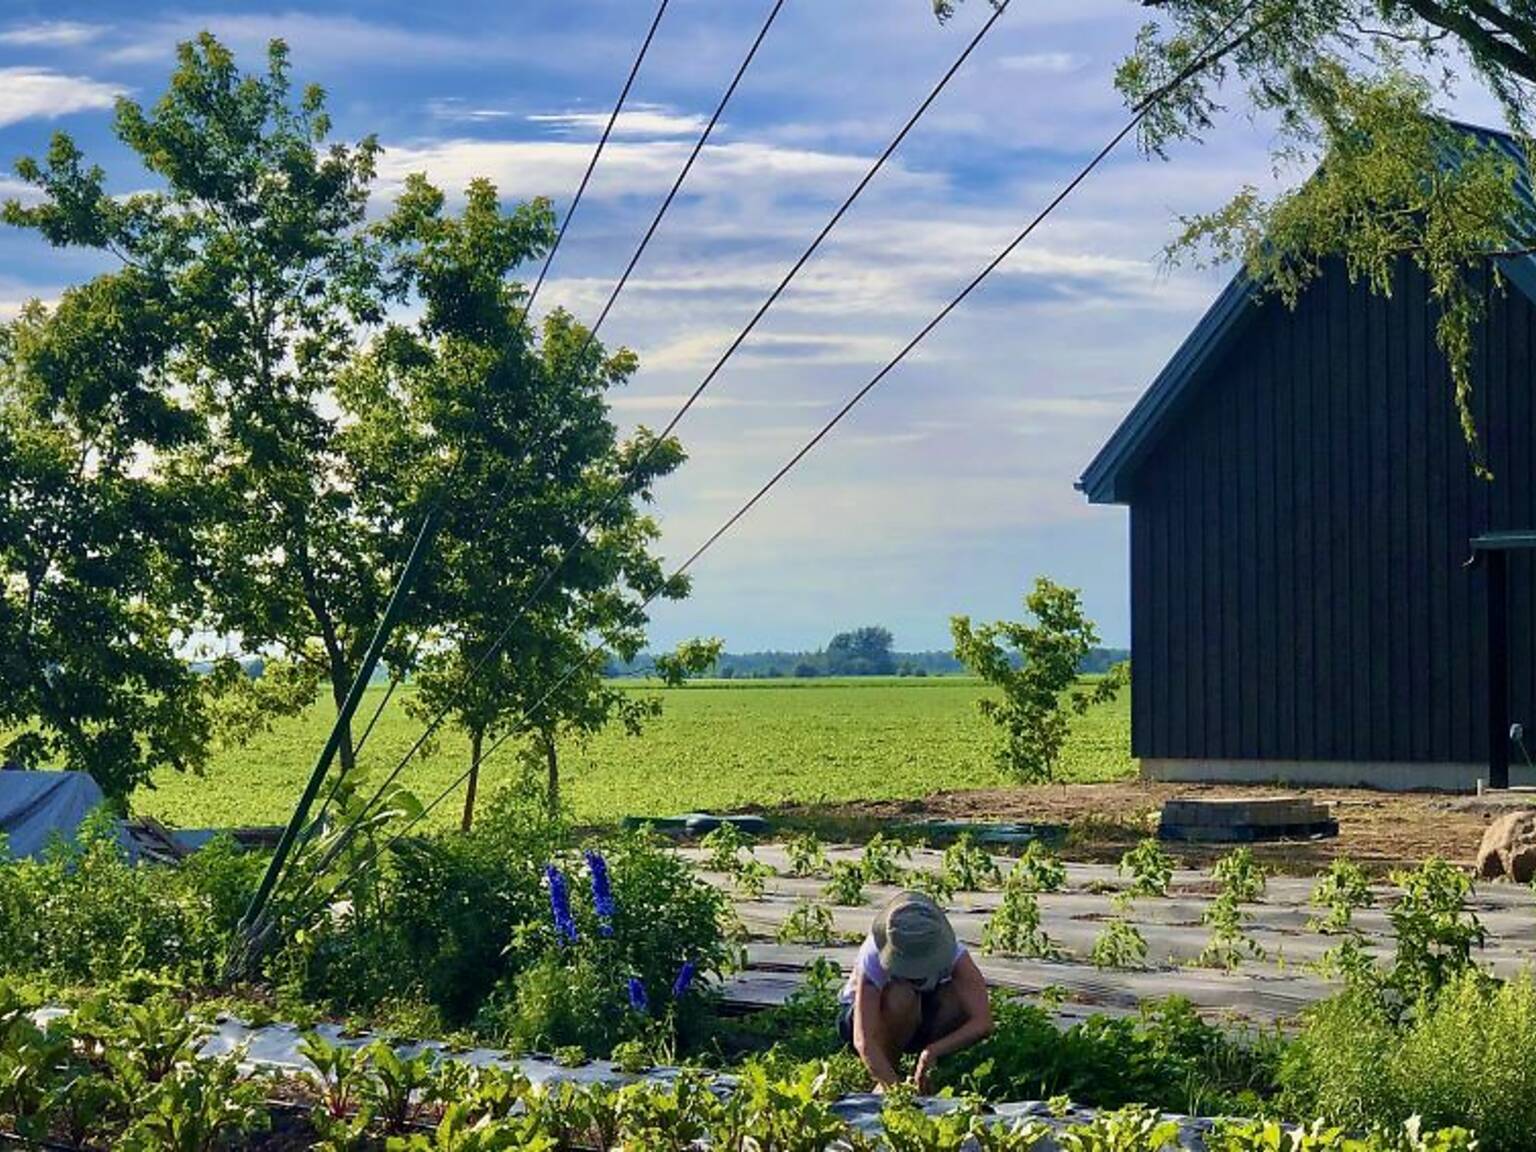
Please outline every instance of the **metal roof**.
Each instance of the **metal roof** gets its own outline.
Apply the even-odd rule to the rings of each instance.
[[[1240,271],[1221,293],[1082,474],[1075,486],[1094,504],[1127,503],[1127,480],[1207,374],[1260,311],[1252,280]],[[1523,203],[1536,213],[1536,202],[1525,152],[1519,142],[1508,134],[1477,125],[1448,120],[1451,125],[1504,154],[1516,167],[1516,191]],[[1500,270],[1517,289],[1536,303],[1536,258],[1523,255],[1498,259]]]

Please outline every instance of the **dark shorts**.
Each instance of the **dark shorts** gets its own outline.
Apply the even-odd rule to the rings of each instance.
[[[918,1054],[935,1038],[934,1034],[938,1013],[938,990],[934,989],[919,994],[920,1012],[920,1024],[904,1050],[909,1054]],[[838,1019],[838,1031],[843,1044],[853,1047],[853,1027],[854,1005],[850,1000],[841,1004]]]

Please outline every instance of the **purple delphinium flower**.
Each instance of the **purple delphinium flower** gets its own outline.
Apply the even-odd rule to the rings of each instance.
[[[695,964],[691,960],[684,963],[675,980],[672,989],[673,1000],[679,1000],[687,993],[691,986],[695,975]]]
[[[564,876],[552,863],[545,866],[545,875],[549,890],[550,903],[557,935],[561,943],[576,943],[578,936],[576,926],[571,913],[568,890]]]
[[[628,979],[627,990],[630,1007],[637,1013],[644,1015],[648,1013],[649,1008],[647,995],[643,982],[639,977],[632,976]]]
[[[613,933],[612,920],[615,913],[615,903],[606,861],[597,851],[588,849],[584,854],[591,876],[591,884],[594,907],[599,920],[599,933],[605,937],[611,937]]]

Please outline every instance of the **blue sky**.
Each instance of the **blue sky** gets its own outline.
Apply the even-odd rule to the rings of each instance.
[[[947,646],[949,614],[1017,615],[1020,594],[1037,573],[1079,586],[1106,642],[1128,640],[1127,522],[1123,510],[1087,507],[1072,482],[1217,291],[1219,274],[1157,269],[1176,214],[1214,206],[1241,183],[1266,181],[1270,134],[1234,113],[1204,145],[1178,148],[1166,164],[1120,152],[780,489],[697,567],[695,597],[657,611],[654,640],[719,634],[732,649],[816,646],[841,627],[884,622],[904,649]],[[162,88],[177,41],[210,27],[255,68],[270,36],[290,42],[295,79],[327,88],[337,136],[377,133],[384,146],[379,196],[419,169],[456,193],[474,176],[490,176],[508,198],[546,194],[565,207],[651,15],[651,0],[481,0],[439,5],[380,0],[275,6],[9,0],[0,19],[0,158],[42,152],[52,130],[69,130],[125,191],[145,179],[110,136],[111,100],[120,91],[151,100]],[[1124,120],[1110,77],[1145,10],[1124,0],[1018,0],[849,218],[680,430],[692,460],[660,490],[665,552],[683,556],[963,284]],[[614,400],[621,423],[663,423],[986,15],[979,1],[945,27],[934,24],[927,0],[791,0],[604,332],[605,341],[635,348],[642,371]],[[592,318],[765,14],[770,0],[674,0],[615,137],[539,301]],[[0,233],[0,315],[96,270],[86,258]]]

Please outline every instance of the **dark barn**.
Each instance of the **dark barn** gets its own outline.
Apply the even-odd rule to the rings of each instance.
[[[1475,358],[1476,411],[1492,482],[1478,478],[1454,408],[1449,372],[1433,338],[1436,317],[1422,273],[1405,262],[1388,300],[1331,266],[1292,310],[1275,298],[1257,299],[1241,276],[1226,289],[1089,467],[1077,486],[1094,502],[1130,507],[1133,749],[1147,777],[1468,789],[1489,776],[1489,755],[1510,757],[1513,783],[1536,783],[1509,723],[1523,723],[1536,750],[1536,566],[1532,551],[1513,549],[1469,567],[1477,536],[1536,528],[1536,405],[1531,394],[1536,318],[1536,264],[1522,257],[1504,264],[1504,288],[1489,287]],[[1507,620],[1489,619],[1489,585],[1507,561]],[[1495,663],[1507,669],[1503,716],[1490,667],[1490,630]]]

